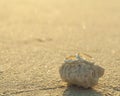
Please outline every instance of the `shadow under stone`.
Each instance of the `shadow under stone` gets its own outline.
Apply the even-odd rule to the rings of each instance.
[[[74,86],[68,86],[66,90],[63,92],[63,96],[103,96],[103,94],[102,93],[95,90],[91,88],[87,89],[82,88]]]

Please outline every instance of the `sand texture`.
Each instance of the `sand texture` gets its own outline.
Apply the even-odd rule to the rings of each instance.
[[[120,96],[120,1],[118,0],[0,0],[0,96]],[[102,66],[105,70],[104,74],[99,80],[99,84],[92,89],[85,90],[81,88],[74,86],[66,87],[61,85],[61,79],[59,75],[59,69],[65,57],[79,52],[86,53],[94,57],[95,61],[98,65]]]

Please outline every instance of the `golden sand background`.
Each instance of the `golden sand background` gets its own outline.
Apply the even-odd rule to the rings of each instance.
[[[0,0],[0,96],[120,96],[120,49],[120,0],[57,0]],[[61,64],[65,56],[73,55],[78,52],[83,52],[89,54],[94,57],[96,61],[100,65],[105,68],[105,74],[100,80],[99,84],[93,89],[85,90],[74,87],[70,87],[56,88],[56,86],[59,86],[59,81],[61,80],[59,76],[58,69]]]

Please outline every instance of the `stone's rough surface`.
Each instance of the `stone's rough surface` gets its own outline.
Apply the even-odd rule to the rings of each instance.
[[[71,85],[75,85],[80,86],[86,88],[92,87],[96,85],[97,84],[100,77],[103,76],[104,72],[104,69],[101,67],[97,65],[95,65],[95,64],[92,57],[86,54],[82,54],[80,53],[75,56],[72,56],[65,58],[64,63],[62,65],[59,70],[60,75],[63,81],[64,81]]]

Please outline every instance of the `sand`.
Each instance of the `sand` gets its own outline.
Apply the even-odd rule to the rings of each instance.
[[[93,0],[33,0],[1,0],[0,3],[0,96],[120,96],[120,34],[120,1],[118,0],[99,0],[101,1]],[[83,52],[88,54],[95,58],[96,62],[105,69],[105,75],[100,79],[99,84],[92,89],[87,90],[73,86],[69,87],[61,87],[60,84],[61,81],[58,70],[61,64],[66,56],[73,55],[79,52]]]

